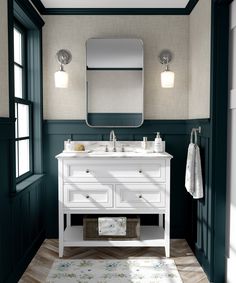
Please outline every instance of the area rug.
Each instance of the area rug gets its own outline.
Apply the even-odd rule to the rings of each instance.
[[[104,260],[85,260],[55,260],[53,265],[47,278],[46,283],[119,283],[182,283],[182,281],[173,259],[146,259]]]

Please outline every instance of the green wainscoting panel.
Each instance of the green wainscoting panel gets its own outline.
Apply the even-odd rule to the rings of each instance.
[[[7,118],[0,118],[0,181],[1,179],[0,186],[0,282],[10,282],[15,283],[17,282],[34,255],[40,245],[45,238],[44,213],[45,213],[44,198],[44,190],[43,177],[24,190],[15,194],[11,194],[11,187],[13,175],[12,172],[12,164],[14,161],[11,154],[11,143],[13,142],[14,128],[14,122]]]

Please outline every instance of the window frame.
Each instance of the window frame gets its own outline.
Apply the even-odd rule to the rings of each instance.
[[[15,135],[15,146],[18,147],[17,151],[18,159],[15,160],[16,162],[16,166],[18,166],[18,175],[19,173],[19,144],[16,142],[23,140],[29,140],[29,171],[28,171],[25,173],[16,177],[16,183],[18,183],[25,179],[26,178],[32,175],[34,171],[33,168],[33,135],[32,130],[33,108],[33,104],[31,101],[23,100],[19,98],[15,98],[15,104],[19,105],[20,104],[29,106],[29,134],[28,136],[20,137],[16,137]],[[19,128],[17,125],[17,130],[18,132]],[[18,123],[18,121],[15,122]]]
[[[23,137],[19,137],[18,134],[16,136],[16,131],[19,132],[19,127],[17,124],[17,128],[15,131],[15,136],[14,141],[17,148],[15,156],[15,165],[18,173],[18,177],[16,174],[16,184],[33,175],[34,170],[33,169],[33,133],[32,129],[33,111],[33,102],[29,100],[28,94],[27,81],[28,66],[27,61],[27,52],[28,54],[27,45],[27,30],[18,20],[14,18],[13,33],[15,28],[20,34],[22,38],[21,47],[21,64],[17,63],[14,57],[14,69],[16,65],[22,69],[22,98],[15,96],[15,87],[14,90],[14,105],[18,107],[19,104],[25,105],[29,105],[29,132],[28,136]],[[20,154],[19,149],[19,142],[17,142],[23,140],[29,140],[29,171],[19,175],[20,170],[19,169],[19,159]],[[15,114],[15,118],[17,115],[16,123],[18,124],[19,120],[18,119],[18,110]],[[14,88],[15,86],[15,78],[14,80]],[[14,43],[13,48],[14,50]]]
[[[28,118],[31,123],[32,147],[32,163],[31,168],[32,172],[31,176],[25,176],[16,180],[16,157],[15,134],[15,128],[12,132],[12,137],[9,142],[10,152],[10,161],[11,171],[9,191],[11,197],[13,197],[17,194],[28,188],[29,185],[44,176],[43,163],[43,92],[42,54],[42,28],[45,23],[32,4],[27,0],[10,0],[8,3],[8,49],[9,71],[9,110],[10,118],[15,122],[15,103],[14,78],[14,27],[17,22],[19,28],[27,31],[27,37],[25,41],[25,45],[27,48],[27,54],[25,54],[27,72],[27,79],[25,83],[25,88],[27,95],[27,99],[32,102],[32,117]]]

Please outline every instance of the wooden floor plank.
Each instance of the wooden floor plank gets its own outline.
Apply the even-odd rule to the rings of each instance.
[[[122,248],[107,248],[109,247],[101,248],[87,248],[84,247],[80,248],[65,248],[64,257],[66,259],[114,259],[156,258],[165,257],[165,252],[163,248],[132,248],[128,247]],[[209,283],[206,276],[194,255],[188,245],[186,241],[181,239],[182,240],[171,240],[171,258],[173,258],[183,281],[183,283]],[[58,240],[50,239],[46,239],[31,262],[22,277],[19,283],[41,283],[45,281],[55,259],[58,259]]]

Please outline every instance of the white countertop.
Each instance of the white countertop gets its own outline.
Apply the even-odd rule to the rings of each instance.
[[[160,153],[149,152],[151,153],[133,152],[95,152],[91,151],[93,152],[63,152],[57,155],[56,158],[60,159],[61,158],[65,158],[63,159],[70,158],[163,158],[172,159],[170,158],[174,157],[166,152]]]
[[[57,159],[76,158],[97,158],[95,159],[102,158],[117,158],[115,159],[122,158],[165,158],[170,159],[174,157],[166,152],[161,153],[157,153],[153,152],[152,142],[148,142],[148,150],[143,150],[140,145],[142,144],[138,141],[121,141],[117,142],[117,151],[113,152],[111,149],[110,142],[108,141],[100,141],[96,142],[88,141],[73,141],[73,143],[82,143],[85,147],[85,151],[78,152],[78,151],[64,151],[57,155],[56,156]],[[105,146],[108,146],[109,151],[107,153],[105,150]],[[121,146],[123,146],[125,150],[123,153],[121,150]]]

